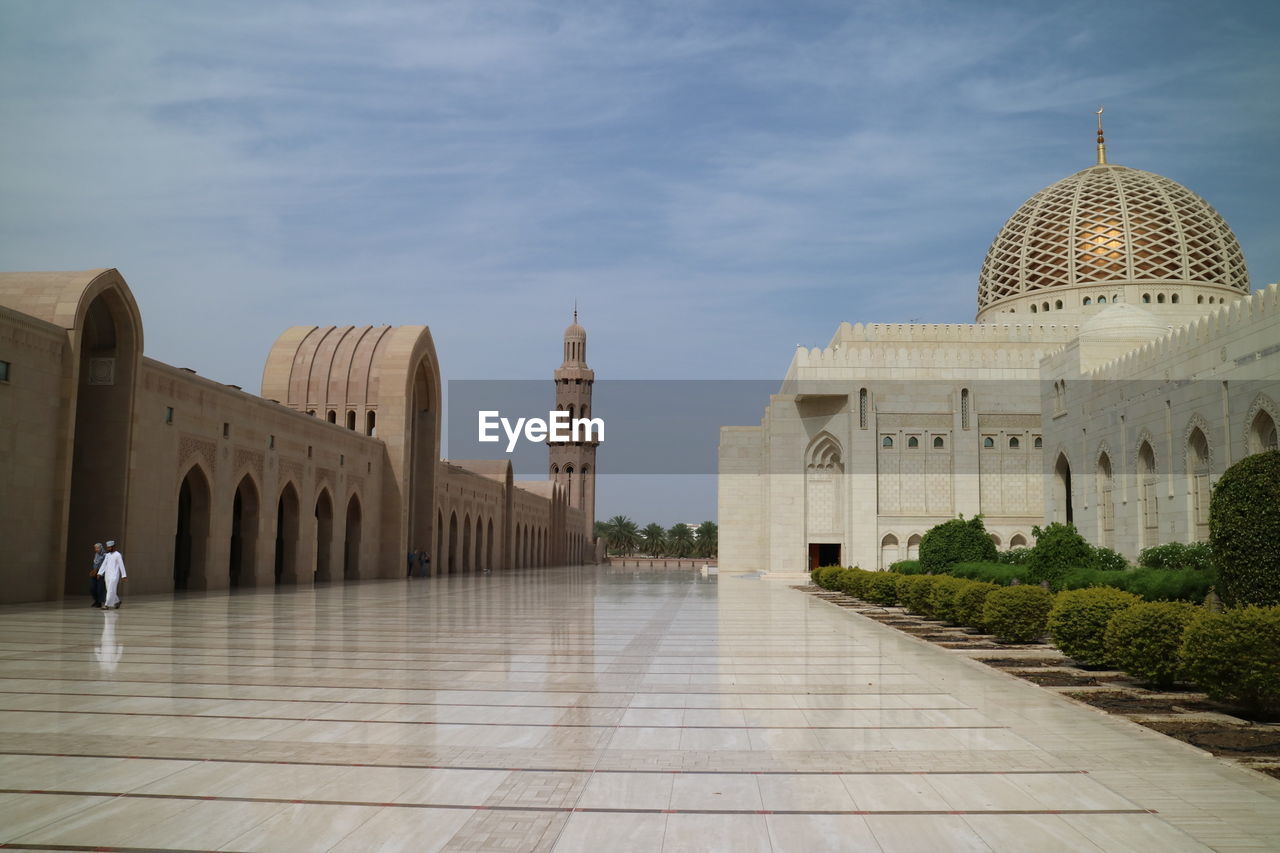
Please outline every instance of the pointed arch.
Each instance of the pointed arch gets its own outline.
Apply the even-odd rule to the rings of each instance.
[[[456,511],[451,511],[449,523],[448,542],[447,569],[447,574],[452,574],[459,571],[459,553],[458,520]]]
[[[917,533],[908,537],[907,544],[906,560],[919,560],[919,547],[923,537]]]
[[[230,588],[255,585],[257,576],[257,556],[261,518],[261,492],[251,473],[246,472],[240,479],[233,494],[232,507],[232,520],[229,551],[228,579]]]
[[[1280,420],[1280,414],[1274,401],[1264,393],[1260,393],[1255,396],[1246,415],[1244,441],[1246,452],[1252,454],[1278,449],[1277,436],[1277,424]]]
[[[892,532],[882,537],[880,549],[880,569],[888,569],[890,565],[899,560],[899,540]]]
[[[1159,539],[1158,484],[1157,459],[1152,442],[1145,438],[1139,444],[1136,457],[1137,473],[1139,489],[1139,503],[1141,519],[1139,545],[1140,549],[1160,544]]]
[[[178,508],[175,536],[173,569],[174,589],[190,588],[203,589],[207,584],[208,539],[210,529],[212,496],[209,476],[202,465],[197,462],[189,467],[179,483],[177,504]]]
[[[1113,547],[1114,539],[1114,488],[1113,469],[1108,449],[1104,445],[1100,447],[1095,466],[1096,503],[1098,508],[1098,535],[1099,545],[1106,547]]]
[[[297,489],[292,481],[286,481],[279,494],[276,504],[275,558],[275,584],[297,583],[297,553],[300,523],[300,502]]]
[[[348,501],[345,517],[343,576],[344,580],[354,580],[360,577],[360,554],[362,539],[362,509],[358,494],[352,493]]]
[[[1187,476],[1188,500],[1188,541],[1208,541],[1209,533],[1209,512],[1211,493],[1210,479],[1212,466],[1211,461],[1211,449],[1206,432],[1199,424],[1193,423],[1185,441],[1185,453]]]
[[[313,576],[314,581],[325,582],[331,580],[332,549],[334,538],[334,511],[333,500],[327,487],[322,487],[317,497],[314,509],[315,527],[314,571]]]
[[[1055,516],[1056,520],[1070,524],[1074,523],[1074,516],[1072,478],[1070,462],[1065,451],[1060,451],[1055,462],[1054,471],[1055,503]]]

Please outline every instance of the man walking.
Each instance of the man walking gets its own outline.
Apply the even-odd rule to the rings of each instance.
[[[105,595],[103,582],[99,575],[99,570],[106,557],[102,543],[95,543],[93,547],[94,554],[91,575],[91,592],[94,608],[102,608]]]
[[[98,571],[98,575],[104,579],[105,585],[105,598],[103,609],[118,609],[120,604],[118,589],[120,582],[127,580],[127,574],[122,556],[116,549],[114,540],[108,540],[106,544],[106,555]]]

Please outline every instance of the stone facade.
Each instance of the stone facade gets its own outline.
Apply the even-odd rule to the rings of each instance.
[[[1280,321],[1275,286],[1249,296],[1243,257],[1225,221],[1202,199],[1166,178],[1104,162],[1032,196],[997,235],[981,274],[977,324],[841,324],[827,348],[798,348],[779,392],[771,397],[759,426],[723,426],[719,452],[720,561],[726,569],[796,571],[831,563],[884,568],[896,560],[916,557],[922,533],[945,519],[980,514],[999,549],[1032,544],[1032,527],[1051,520],[1073,521],[1092,540],[1132,557],[1149,544],[1207,539],[1208,489],[1231,461],[1275,444],[1276,403],[1280,396]]]
[[[411,548],[432,554],[432,574],[587,562],[595,556],[587,511],[555,482],[514,482],[509,462],[444,461],[440,459],[441,381],[434,345],[427,327],[295,327],[281,334],[266,361],[261,397],[143,356],[142,316],[124,279],[111,269],[81,272],[0,274],[0,360],[9,364],[8,378],[0,382],[0,476],[5,484],[0,533],[13,556],[0,571],[0,603],[87,595],[91,545],[116,538],[130,568],[130,590],[139,593],[401,577]]]

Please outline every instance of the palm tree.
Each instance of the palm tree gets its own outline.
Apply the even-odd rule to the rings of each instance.
[[[650,555],[656,557],[660,555],[666,545],[666,530],[662,525],[655,523],[650,523],[640,533],[641,541],[644,548]]]
[[[696,528],[696,537],[695,553],[700,557],[709,558],[715,557],[718,552],[718,527],[715,522],[705,521]]]
[[[640,535],[639,530],[635,522],[625,516],[617,515],[605,522],[608,531],[607,536],[609,546],[619,553],[625,555],[635,551],[640,541]]]
[[[684,523],[678,523],[669,530],[667,536],[668,550],[674,557],[686,557],[691,554],[695,543],[693,529]]]

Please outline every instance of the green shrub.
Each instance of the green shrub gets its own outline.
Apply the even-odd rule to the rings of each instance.
[[[897,594],[899,603],[910,611],[919,615],[929,617],[933,616],[930,597],[933,588],[941,576],[933,575],[901,575],[897,583]]]
[[[1194,605],[1184,602],[1141,602],[1116,613],[1109,622],[1104,633],[1105,655],[1110,662],[1133,675],[1162,687],[1173,685],[1182,675],[1181,647],[1186,626],[1203,611]]]
[[[1129,568],[1129,564],[1125,557],[1118,552],[1108,548],[1099,546],[1094,548],[1089,566],[1100,571],[1107,571],[1112,572],[1125,570]]]
[[[1010,585],[1015,579],[1020,583],[1027,583],[1030,578],[1030,571],[1026,566],[1008,565],[991,562],[981,563],[962,563],[952,567],[948,572],[951,576],[967,579],[996,583],[1002,585]]]
[[[1026,565],[1031,556],[1032,549],[1028,547],[1016,547],[1003,552],[999,552],[997,556],[997,561],[1003,564],[1012,565]]]
[[[944,575],[936,577],[929,594],[929,609],[933,617],[955,624],[962,624],[959,608],[959,596],[962,591],[976,582]]]
[[[1246,457],[1228,468],[1214,488],[1210,505],[1210,540],[1212,544],[1212,561],[1219,574],[1221,596],[1228,605],[1280,606],[1280,449]]]
[[[997,584],[978,581],[967,580],[961,582],[966,584],[956,596],[955,606],[960,624],[981,630],[985,628],[983,616],[983,610],[987,596],[993,591],[1002,588]]]
[[[1151,568],[1172,570],[1189,569],[1209,570],[1212,566],[1211,547],[1206,543],[1168,543],[1143,549],[1140,553],[1138,562],[1140,566]]]
[[[1091,566],[1094,556],[1094,549],[1079,533],[1073,525],[1055,522],[1042,529],[1038,527],[1032,528],[1037,540],[1027,564],[1031,580],[1037,583],[1047,580],[1051,585],[1068,569]]]
[[[1264,713],[1280,711],[1280,607],[1249,607],[1202,615],[1187,626],[1180,653],[1187,676],[1214,698],[1234,703],[1254,712]]]
[[[984,603],[982,618],[985,627],[999,639],[1008,642],[1027,642],[1037,639],[1044,633],[1053,598],[1050,592],[1036,585],[1020,585],[997,588],[989,592]]]
[[[919,574],[925,571],[919,560],[902,560],[890,564],[889,569],[891,571],[903,574]]]
[[[1088,665],[1101,665],[1110,663],[1107,656],[1104,637],[1107,626],[1113,616],[1137,604],[1142,599],[1131,593],[1108,586],[1065,591],[1058,594],[1049,617],[1048,627],[1055,643],[1061,651],[1081,663]]]
[[[941,573],[951,566],[962,562],[991,561],[996,559],[996,549],[985,529],[981,514],[969,519],[953,519],[935,526],[925,533],[921,541],[919,551],[919,561],[926,571],[933,573]]]
[[[867,578],[871,573],[855,567],[840,572],[835,579],[835,587],[845,594],[858,598],[865,598]]]
[[[886,606],[891,606],[897,604],[897,595],[896,591],[897,581],[902,576],[895,573],[883,571],[869,572],[870,577],[865,581],[866,590],[865,599]]]
[[[818,586],[825,589],[831,589],[834,578],[838,572],[842,571],[844,567],[836,566],[822,566],[814,569],[811,573],[811,578],[813,583]]]

